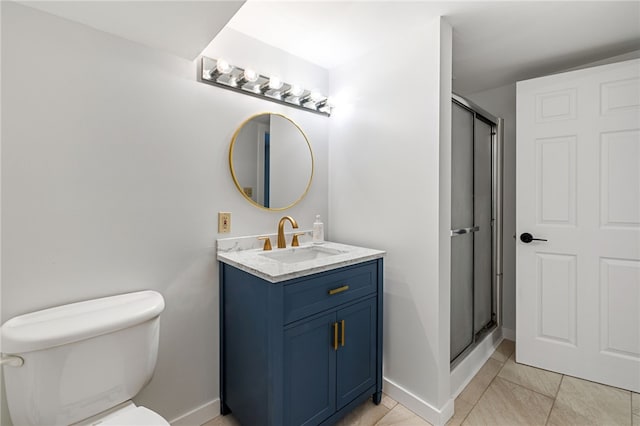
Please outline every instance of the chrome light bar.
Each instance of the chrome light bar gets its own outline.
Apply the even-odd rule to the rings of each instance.
[[[331,115],[332,106],[327,96],[323,95],[316,90],[308,90],[294,84],[285,83],[276,76],[268,77],[260,74],[249,68],[241,68],[230,64],[222,58],[216,59],[201,56],[200,81],[209,84],[266,100],[327,116]]]

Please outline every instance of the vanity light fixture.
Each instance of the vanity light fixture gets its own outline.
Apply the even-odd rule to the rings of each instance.
[[[254,70],[247,68],[240,75],[240,80],[237,82],[241,89],[256,93],[260,92],[260,85],[261,84],[257,83],[259,76]]]
[[[282,81],[278,76],[271,76],[268,82],[268,85],[269,89],[278,90],[282,88],[284,83]]]
[[[300,106],[303,103],[301,102],[304,97],[306,91],[303,88],[296,84],[293,84],[285,94],[285,101],[292,104]]]
[[[269,78],[268,82],[263,84],[261,87],[261,93],[265,96],[267,96],[276,100],[281,101],[282,99],[283,92],[289,89],[289,86],[284,84],[281,79],[277,76],[273,76]]]
[[[207,72],[208,78],[216,80],[220,84],[233,87],[237,86],[236,78],[232,72],[234,70],[232,66],[224,59],[220,58],[216,63],[214,67],[210,68]]]
[[[227,74],[231,72],[233,68],[225,59],[221,58],[222,59],[219,59],[216,65],[215,71],[219,73],[220,74]]]
[[[318,111],[330,114],[332,106],[331,102],[329,98],[325,98],[324,100],[319,102],[316,105],[316,109],[317,107]]]
[[[295,97],[299,97],[304,93],[304,89],[301,87],[295,84],[291,86],[287,93],[289,95]]]
[[[268,77],[262,75],[250,68],[242,68],[232,65],[224,58],[214,59],[203,56],[201,62],[200,81],[205,83],[214,85],[274,102],[324,115],[330,116],[332,107],[327,97],[321,94],[317,89],[307,90],[296,84],[289,84],[284,82],[277,76],[273,75]]]
[[[302,105],[308,108],[319,109],[318,105],[322,102],[327,100],[327,97],[321,94],[317,89],[314,89],[300,99]]]
[[[326,99],[326,97],[321,94],[317,89],[315,89],[311,91],[310,95],[310,99],[314,102],[318,102],[324,99]]]
[[[244,70],[243,75],[243,79],[249,82],[253,83],[257,81],[259,76],[258,75],[254,70],[248,68]]]

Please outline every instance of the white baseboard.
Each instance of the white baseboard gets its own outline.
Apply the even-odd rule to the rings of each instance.
[[[508,328],[503,327],[502,330],[502,334],[504,338],[505,339],[510,340],[515,342],[516,338],[516,335],[515,330]]]
[[[455,399],[462,391],[478,372],[480,369],[491,356],[503,339],[502,333],[502,329],[497,328],[487,336],[469,353],[465,357],[451,372],[450,379],[450,388],[452,392],[452,398]]]
[[[401,386],[384,377],[383,382],[383,392],[416,414],[435,426],[445,425],[448,420],[453,416],[454,408],[454,400],[450,398],[441,409],[437,409],[422,399]]]
[[[200,426],[220,415],[220,398],[208,402],[176,418],[169,423],[173,426]]]

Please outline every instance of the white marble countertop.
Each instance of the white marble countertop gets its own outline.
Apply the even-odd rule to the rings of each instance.
[[[306,260],[293,263],[286,263],[267,257],[262,254],[276,253],[297,249],[289,247],[284,249],[275,248],[271,251],[264,251],[260,248],[255,248],[257,236],[225,239],[218,240],[217,249],[217,256],[218,260],[273,283],[301,277],[379,258],[385,255],[384,251],[330,242],[326,241],[319,245],[320,250],[326,249],[339,251],[340,253],[329,256],[311,260]],[[301,242],[299,249],[312,246],[312,242]],[[272,243],[276,240],[272,238]]]

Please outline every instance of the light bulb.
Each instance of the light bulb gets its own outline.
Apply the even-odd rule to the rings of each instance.
[[[247,68],[246,70],[245,68],[243,75],[245,80],[252,83],[258,80],[258,76],[257,72],[251,69]]]
[[[230,73],[233,68],[225,59],[221,58],[217,60],[216,69],[220,74],[225,74]]]
[[[310,99],[314,102],[318,102],[325,98],[324,97],[317,89],[313,89],[310,94]]]
[[[269,80],[269,89],[278,90],[281,88],[282,88],[283,84],[282,80],[279,77],[275,76],[271,76]]]
[[[292,95],[297,97],[303,94],[304,90],[303,88],[299,86],[294,84],[295,85],[292,85],[288,92],[288,94]]]

